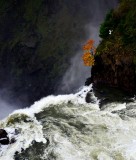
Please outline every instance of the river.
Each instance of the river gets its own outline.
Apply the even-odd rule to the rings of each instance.
[[[136,111],[135,104],[136,106],[136,101],[135,97],[125,100],[121,102],[117,101],[104,103],[102,109],[100,106],[102,99],[98,98],[92,90],[92,85],[89,86],[83,86],[80,91],[74,94],[53,96],[49,96],[40,100],[36,102],[29,108],[17,110],[5,119],[1,121],[0,128],[4,128],[9,134],[10,138],[15,138],[16,142],[5,146],[0,146],[0,160],[38,160],[42,159],[47,160],[136,160]],[[85,99],[87,94],[89,94],[90,103],[87,103]]]

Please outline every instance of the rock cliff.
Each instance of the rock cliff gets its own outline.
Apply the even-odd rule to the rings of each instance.
[[[54,93],[63,74],[64,74],[70,63],[69,60],[76,52],[79,47],[79,45],[86,35],[85,32],[84,27],[86,23],[90,22],[90,11],[87,9],[91,2],[89,0],[85,1],[79,0],[72,1],[72,0],[67,1],[61,0],[10,0],[6,1],[2,0],[0,2],[0,69],[0,91],[3,97],[9,94],[10,100],[14,100],[15,99],[23,102],[23,105],[34,102],[44,96]]]
[[[95,66],[92,67],[92,75],[91,80],[94,84],[96,86],[101,85],[105,85],[122,89],[130,93],[134,93],[136,90],[136,81],[135,83],[136,77],[136,28],[135,30],[136,23],[135,19],[136,15],[136,1],[134,0],[121,0],[119,6],[115,9],[110,11],[107,15],[104,22],[103,23],[100,28],[100,36],[102,39],[97,49],[96,55],[95,58]]]

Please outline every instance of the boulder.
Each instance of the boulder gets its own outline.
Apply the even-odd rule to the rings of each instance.
[[[4,129],[0,129],[0,144],[4,145],[8,145],[10,143],[9,139],[8,134]]]
[[[90,90],[87,94],[85,98],[85,101],[88,103],[94,103],[95,101],[92,95],[94,93],[92,91],[94,90]]]

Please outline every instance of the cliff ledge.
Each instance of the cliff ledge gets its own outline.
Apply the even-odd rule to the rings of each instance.
[[[100,36],[102,40],[97,49],[96,55],[95,58],[95,64],[92,68],[92,71],[91,82],[93,82],[95,86],[100,85],[104,85],[102,84],[112,87],[116,87],[121,89],[130,93],[134,93],[136,90],[135,80],[136,78],[136,28],[135,30],[136,23],[135,19],[136,15],[136,1],[134,0],[121,0],[119,6],[115,9],[110,11],[107,15],[103,24],[101,25],[100,30]]]

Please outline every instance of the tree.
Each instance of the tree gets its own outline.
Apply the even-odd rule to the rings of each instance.
[[[84,65],[87,66],[93,66],[95,61],[94,57],[96,50],[96,48],[94,46],[94,41],[92,39],[88,40],[88,41],[83,47],[84,53],[82,57],[83,61],[84,61]]]

